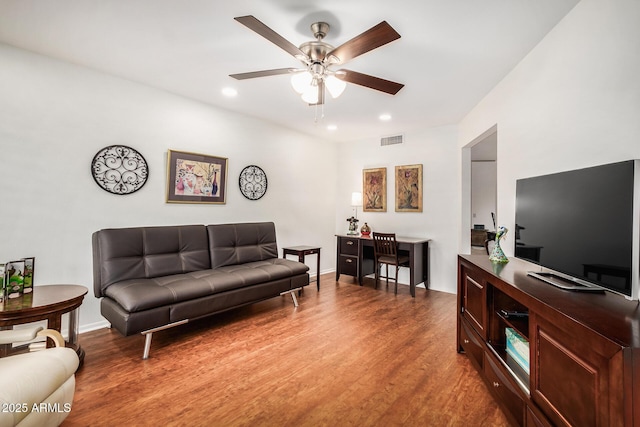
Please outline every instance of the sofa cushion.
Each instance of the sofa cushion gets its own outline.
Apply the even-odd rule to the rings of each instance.
[[[264,260],[278,257],[275,227],[274,222],[262,222],[258,223],[220,224],[207,226],[211,268],[216,268],[224,266]]]
[[[121,282],[129,279],[148,278],[184,273],[211,268],[210,263],[207,233],[204,225],[187,225],[183,226],[171,226],[107,229],[93,233],[94,279],[94,292],[97,298],[105,295],[105,289],[114,283]]]
[[[305,273],[309,270],[305,264],[280,258],[270,259],[212,269],[204,270],[153,278],[131,279],[112,284],[105,291],[105,295],[114,300],[128,312],[137,312],[231,290],[285,278]]]

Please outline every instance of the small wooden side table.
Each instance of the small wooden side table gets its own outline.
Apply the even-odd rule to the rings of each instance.
[[[0,329],[10,329],[15,325],[29,323],[43,320],[47,320],[47,328],[61,332],[61,318],[64,313],[70,313],[69,320],[69,336],[66,346],[75,349],[82,365],[85,353],[78,343],[79,314],[78,309],[88,291],[86,287],[78,285],[45,285],[43,286],[34,286],[32,293],[27,294],[14,299],[7,299],[4,304],[0,303]],[[6,356],[11,350],[11,345],[6,346],[0,346],[0,356]]]
[[[287,255],[294,255],[298,256],[298,261],[304,264],[306,255],[317,254],[317,275],[316,273],[317,289],[319,292],[320,288],[320,247],[312,246],[301,245],[299,246],[287,247],[283,248],[283,258],[286,258]]]

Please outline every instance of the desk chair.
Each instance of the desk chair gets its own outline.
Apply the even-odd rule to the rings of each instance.
[[[389,283],[389,265],[394,265],[396,270],[395,277],[390,278],[395,281],[395,294],[397,294],[397,288],[398,284],[397,279],[400,266],[409,266],[409,256],[398,254],[398,248],[395,233],[381,233],[373,232],[375,265],[375,286],[377,289],[378,280],[382,277],[386,279],[387,288]],[[384,263],[386,270],[386,276],[380,276],[380,269]]]

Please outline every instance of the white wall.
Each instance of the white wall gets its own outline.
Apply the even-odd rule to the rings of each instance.
[[[362,191],[362,169],[387,167],[387,212],[358,212],[359,227],[366,221],[373,231],[393,232],[401,236],[428,237],[433,240],[429,244],[430,272],[430,289],[452,292],[456,291],[455,273],[456,267],[457,237],[456,233],[459,215],[459,180],[460,170],[457,164],[457,129],[454,125],[405,134],[405,143],[396,145],[380,146],[380,139],[344,143],[339,146],[338,159],[339,182],[337,191],[336,232],[344,234],[348,229],[347,218],[354,214],[350,204],[352,191]],[[395,183],[394,172],[397,165],[423,164],[423,213],[395,212]],[[399,283],[408,283],[408,271],[402,268]]]
[[[28,256],[36,256],[35,285],[54,283],[82,284],[91,289],[80,310],[81,331],[104,325],[98,302],[93,296],[91,234],[101,228],[153,225],[202,224],[266,220],[275,222],[279,246],[303,244],[320,245],[323,249],[321,271],[333,270],[335,259],[329,255],[334,248],[337,149],[335,144],[189,100],[161,91],[0,44],[0,194],[2,198],[0,228],[0,260],[5,261]],[[168,149],[208,154],[228,158],[227,204],[223,205],[165,204],[166,154]],[[143,188],[134,194],[123,196],[112,195],[99,188],[91,177],[90,162],[99,149],[113,144],[129,145],[141,152],[149,164],[149,180]],[[260,201],[248,201],[238,190],[239,171],[249,164],[261,165],[268,177],[268,191]],[[315,261],[310,261],[311,272],[315,274]]]
[[[491,213],[495,213],[496,199],[496,161],[472,161],[471,166],[471,189],[472,225],[479,224],[484,225],[485,229],[491,230],[495,230]]]
[[[500,84],[474,108],[460,124],[459,146],[463,147],[487,129],[498,124],[498,224],[513,230],[515,214],[515,181],[520,178],[585,167],[640,157],[640,39],[640,3],[636,0],[582,0]],[[513,255],[513,233],[509,233],[503,247],[507,255]],[[463,194],[462,210],[466,209],[468,194]],[[465,248],[464,234],[461,234],[460,248]]]

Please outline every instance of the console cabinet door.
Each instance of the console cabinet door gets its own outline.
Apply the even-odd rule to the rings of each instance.
[[[560,318],[550,321],[534,315],[530,319],[534,336],[532,341],[531,391],[532,399],[553,423],[560,426],[615,426],[624,424],[623,404],[624,400],[622,371],[623,367],[622,351],[619,346],[566,319]]]
[[[481,340],[465,318],[460,321],[461,325],[460,330],[460,344],[467,355],[480,371],[482,371],[484,363],[483,362],[484,347]]]
[[[474,268],[463,266],[461,270],[461,275],[463,298],[462,304],[463,306],[463,315],[470,323],[482,338],[485,342],[487,340],[486,323],[487,310],[486,301],[486,282],[483,278],[482,272]]]

